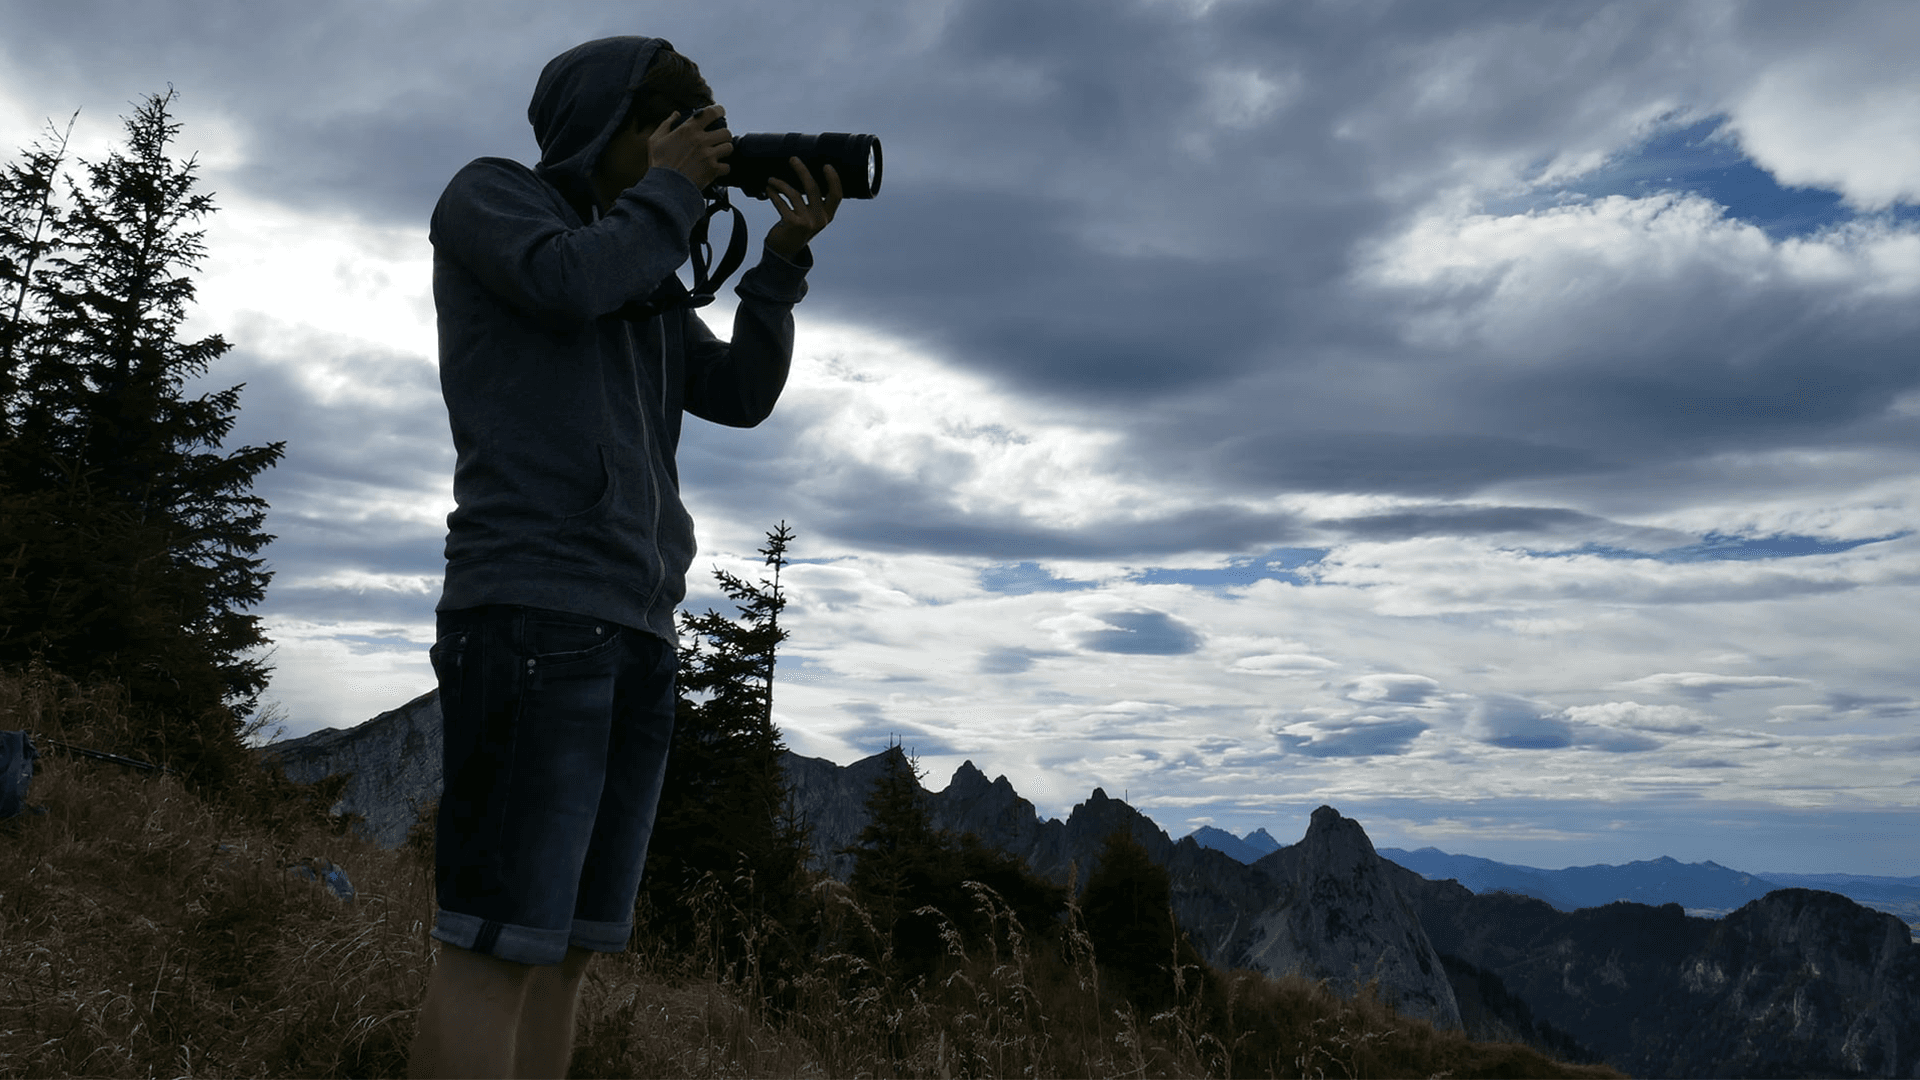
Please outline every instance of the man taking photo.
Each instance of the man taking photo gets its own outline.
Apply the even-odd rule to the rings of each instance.
[[[758,264],[741,277],[731,343],[719,340],[688,306],[675,272],[690,256],[690,235],[707,208],[703,191],[727,173],[732,136],[699,68],[659,38],[615,37],[580,44],[545,65],[528,111],[542,155],[536,168],[492,156],[467,164],[446,187],[431,220],[441,380],[457,455],[444,587],[432,655],[444,725],[444,786],[436,821],[436,919],[430,935],[441,943],[411,1049],[410,1076],[564,1076],[571,1054],[578,988],[593,953],[625,951],[675,716],[676,614],[695,549],[692,523],[681,502],[675,457],[683,411],[713,423],[750,428],[769,416],[789,374],[795,304],[805,295],[810,240],[831,222],[843,195],[838,174],[826,167],[825,191],[797,158],[790,161],[801,186],[769,180],[768,197],[779,212]]]

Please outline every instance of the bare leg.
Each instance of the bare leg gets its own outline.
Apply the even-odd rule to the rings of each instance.
[[[547,1078],[562,1080],[567,1074],[574,1043],[578,994],[583,977],[594,952],[571,944],[562,964],[534,967],[529,978],[516,1040],[514,1076],[521,1078]]]
[[[440,943],[438,960],[430,976],[409,1058],[410,1078],[468,1077],[503,1078],[513,1076],[519,1016],[534,967]]]

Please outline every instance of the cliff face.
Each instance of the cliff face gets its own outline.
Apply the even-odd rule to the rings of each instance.
[[[437,691],[430,691],[399,707],[346,730],[327,728],[300,738],[268,744],[259,751],[262,762],[278,760],[289,779],[309,784],[338,772],[352,775],[332,813],[357,812],[366,819],[358,831],[386,849],[403,844],[420,807],[437,799],[442,791],[443,733]]]
[[[1432,882],[1395,867],[1438,951],[1495,973],[1509,992],[1529,1005],[1534,1016],[1589,1046],[1613,1066],[1635,1075],[1686,1077],[1818,1075],[1888,1077],[1920,1077],[1920,950],[1899,918],[1862,907],[1837,894],[1797,889],[1776,890],[1719,920],[1690,917],[1676,904],[1653,907],[1625,901],[1563,914],[1537,899],[1506,894],[1476,895],[1454,881]]]
[[[885,769],[885,754],[875,755],[843,767],[825,759],[803,757],[789,753],[783,756],[782,764],[794,794],[795,806],[811,828],[812,846],[817,864],[842,882],[850,877],[853,867],[853,856],[840,853],[855,843],[867,820],[865,799]]]
[[[1414,906],[1393,880],[1388,864],[1378,856],[1360,824],[1323,805],[1313,812],[1308,832],[1300,842],[1262,857],[1253,866],[1278,886],[1267,905],[1250,920],[1250,931],[1229,965],[1278,973],[1289,971],[1331,980],[1346,993],[1353,993],[1374,976],[1401,1011],[1456,1028],[1461,1026],[1459,1009],[1444,966],[1423,929]]]
[[[1176,844],[1144,815],[1098,789],[1065,820],[1040,822],[1030,802],[1018,797],[1003,776],[991,783],[969,762],[960,768],[947,788],[929,797],[936,824],[957,831],[967,831],[1021,858],[1037,873],[1065,884],[1071,865],[1077,865],[1077,881],[1085,883],[1106,834],[1126,828],[1170,874],[1176,920],[1208,962],[1223,968],[1243,967],[1274,974],[1296,973],[1311,979],[1326,979],[1347,994],[1377,976],[1384,995],[1404,1012],[1458,1029],[1462,1022],[1446,970],[1423,931],[1411,901],[1399,889],[1359,823],[1324,805],[1315,811],[1303,841],[1246,865],[1188,839]]]

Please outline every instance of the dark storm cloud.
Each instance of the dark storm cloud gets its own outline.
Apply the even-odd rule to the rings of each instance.
[[[1076,634],[1076,640],[1081,647],[1094,651],[1130,655],[1182,655],[1196,651],[1201,645],[1201,635],[1180,620],[1164,613],[1152,611],[1129,611],[1104,614],[1097,616],[1113,629],[1086,631]]]
[[[1356,539],[1382,541],[1399,540],[1428,536],[1474,536],[1509,533],[1556,533],[1564,531],[1592,531],[1612,524],[1591,515],[1559,508],[1481,506],[1461,507],[1437,506],[1400,512],[1322,521],[1318,525],[1339,530]]]
[[[186,118],[219,112],[249,159],[224,181],[305,207],[419,229],[450,173],[472,156],[535,157],[524,106],[541,64],[578,41],[615,32],[662,34],[699,61],[741,130],[868,130],[889,149],[882,197],[848,206],[820,242],[804,312],[880,327],[1024,395],[1097,408],[1128,440],[1113,466],[1227,495],[1306,491],[1458,498],[1510,481],[1603,482],[1660,495],[1640,474],[1726,452],[1863,443],[1910,455],[1913,422],[1888,417],[1888,403],[1920,382],[1911,358],[1920,310],[1901,297],[1860,297],[1848,286],[1753,280],[1749,266],[1706,263],[1678,277],[1594,270],[1570,280],[1582,301],[1508,326],[1501,340],[1415,347],[1401,340],[1409,320],[1442,313],[1471,326],[1497,300],[1494,280],[1436,290],[1362,287],[1359,251],[1402,230],[1435,192],[1460,184],[1475,162],[1548,162],[1561,155],[1630,153],[1632,117],[1665,108],[1721,115],[1729,76],[1700,70],[1699,45],[1731,36],[1770,56],[1794,46],[1771,24],[1800,17],[1773,7],[1385,3],[1356,6],[968,1],[861,8],[857,20],[832,5],[409,4],[345,9],[274,5],[13,5],[0,18],[8,61],[56,115],[78,104],[105,109],[173,80]],[[800,502],[812,527],[847,544],[1018,560],[1246,550],[1283,540],[1289,522],[1233,509],[1068,530],[961,514],[941,499],[849,484]],[[1577,512],[1517,508],[1442,520],[1423,512],[1345,522],[1356,537],[1578,527]],[[684,470],[692,488],[737,474],[694,448]],[[787,491],[775,473],[722,489],[734,501]],[[758,234],[772,219],[761,204],[748,208]]]
[[[1219,475],[1256,487],[1328,492],[1371,492],[1423,496],[1462,496],[1493,482],[1586,474],[1607,468],[1604,457],[1586,450],[1493,435],[1445,434],[1407,434],[1387,432],[1297,431],[1239,435],[1214,444],[1209,455]]]
[[[1213,551],[1243,551],[1270,547],[1297,534],[1294,516],[1222,505],[1095,521],[1066,529],[1032,517],[963,510],[956,501],[955,486],[972,475],[972,462],[964,459],[938,463],[940,470],[909,475],[855,462],[835,462],[823,467],[805,455],[798,445],[805,432],[790,417],[777,413],[768,423],[747,434],[690,421],[684,433],[679,465],[683,487],[699,498],[703,492],[726,492],[731,504],[766,507],[766,518],[804,522],[825,550],[865,549],[964,556],[1015,563],[1047,558],[1108,558]]]

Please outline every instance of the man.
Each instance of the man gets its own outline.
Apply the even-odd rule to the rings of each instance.
[[[570,1058],[578,988],[593,952],[624,952],[671,737],[676,666],[674,613],[696,545],[679,493],[675,454],[683,411],[725,425],[751,427],[768,416],[788,376],[794,305],[805,294],[810,240],[832,220],[843,191],[829,167],[826,194],[795,158],[802,189],[775,180],[768,196],[779,212],[758,265],[741,277],[732,343],[719,341],[687,306],[675,272],[689,256],[689,234],[706,207],[702,192],[726,173],[731,139],[699,69],[658,38],[620,37],[588,42],[553,59],[541,73],[529,111],[542,156],[535,170],[503,158],[476,159],[451,180],[430,224],[442,383],[457,454],[434,663],[445,725],[444,788],[436,822],[437,962],[420,1012],[411,1076],[564,1076]]]

